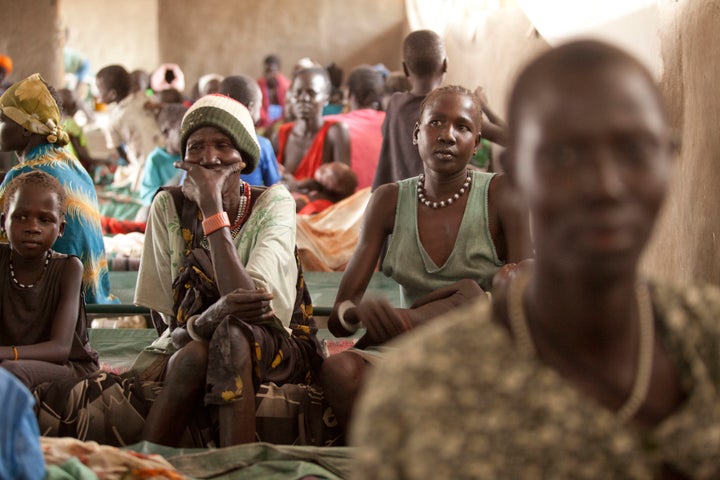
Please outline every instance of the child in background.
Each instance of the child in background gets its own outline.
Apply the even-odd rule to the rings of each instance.
[[[291,192],[296,202],[296,207],[298,214],[308,215],[319,213],[334,204],[348,197],[354,193],[358,183],[357,176],[348,165],[338,162],[331,162],[320,166],[315,172],[313,179],[307,179],[296,183]]]
[[[132,193],[138,191],[144,165],[147,155],[157,147],[163,145],[163,137],[152,110],[146,108],[148,98],[144,92],[138,91],[131,94],[131,77],[125,68],[119,65],[109,65],[97,72],[96,79],[99,95],[102,102],[109,105],[115,103],[114,107],[110,110],[108,118],[108,149],[117,150],[120,157],[127,164],[118,166],[114,174],[113,187],[128,187]]]
[[[261,118],[258,127],[267,135],[274,123],[281,120],[285,113],[285,105],[286,95],[290,87],[290,80],[281,73],[281,59],[276,55],[272,54],[265,57],[263,61],[263,75],[257,81],[262,93]]]
[[[33,171],[14,178],[6,188],[1,222],[9,243],[0,245],[0,275],[11,280],[0,284],[0,366],[16,376],[21,382],[31,389],[41,383],[71,377],[80,378],[99,370],[98,356],[89,343],[82,290],[83,266],[78,257],[52,251],[52,244],[64,233],[66,196],[64,189],[54,177],[42,171]]]
[[[150,88],[150,76],[148,72],[142,69],[137,69],[130,72],[131,82],[131,93],[140,92],[144,92],[148,97],[152,96],[152,91]]]
[[[181,161],[180,148],[180,138],[179,133],[182,119],[187,109],[181,102],[164,105],[158,116],[158,124],[166,140],[165,147],[157,147],[149,154],[145,164],[139,190],[140,197],[143,207],[134,220],[139,221],[145,221],[147,217],[147,212],[155,194],[160,187],[167,185],[177,185],[184,172],[174,167],[174,163]]]
[[[219,93],[234,99],[246,106],[250,113],[255,124],[259,124],[262,101],[262,93],[256,81],[247,75],[227,76],[221,83]],[[260,157],[257,167],[252,171],[241,175],[242,180],[252,185],[259,186],[270,186],[282,180],[272,143],[264,136],[257,134],[256,136],[260,146]]]
[[[80,162],[92,175],[94,159],[91,157],[87,148],[87,138],[82,127],[77,122],[74,117],[79,109],[74,92],[66,88],[58,90],[58,95],[60,100],[61,116],[61,124],[70,137],[70,142],[66,147]]]
[[[403,70],[412,87],[410,91],[394,93],[387,104],[385,120],[382,127],[383,140],[375,174],[372,184],[372,190],[375,191],[379,186],[419,175],[423,170],[423,163],[417,148],[413,143],[413,130],[417,124],[420,105],[428,93],[442,84],[447,68],[447,59],[442,38],[436,33],[430,30],[419,30],[410,33],[405,39],[403,45]]]
[[[412,85],[405,75],[403,71],[392,71],[384,78],[384,93],[382,103],[382,110],[386,111],[390,99],[395,92],[407,92],[412,89]]]

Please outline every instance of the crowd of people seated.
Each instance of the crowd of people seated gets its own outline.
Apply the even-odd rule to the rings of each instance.
[[[69,430],[43,428],[29,408],[82,430],[82,415],[61,419],[67,403],[78,402],[78,382],[123,399],[94,406],[92,422],[121,405],[134,415],[132,425],[105,425],[118,438],[174,446],[226,447],[260,441],[256,411],[264,393],[302,385],[325,410],[321,420],[338,428],[341,441],[355,448],[353,478],[717,478],[720,474],[720,368],[720,289],[666,285],[644,278],[637,266],[667,192],[675,146],[659,91],[649,71],[627,53],[601,42],[580,40],[543,52],[524,67],[511,89],[507,124],[490,105],[481,85],[445,85],[448,60],[441,35],[418,29],[403,39],[402,73],[363,63],[348,72],[302,58],[287,79],[278,54],[267,55],[259,79],[242,72],[206,73],[187,91],[182,67],[167,62],[150,73],[111,63],[97,70],[92,88],[106,118],[104,159],[90,150],[78,113],[85,111],[76,89],[50,85],[37,73],[2,87],[0,99],[0,150],[15,157],[0,185],[0,276],[0,379],[16,417],[9,432],[23,439],[25,450],[0,449],[0,477],[36,476],[39,434]],[[121,231],[144,232],[134,303],[150,310],[159,336],[124,374],[102,371],[88,334],[87,304],[115,303],[103,236]],[[362,225],[345,265],[326,327],[334,337],[353,337],[353,346],[331,356],[322,350],[298,240],[299,220],[321,212],[349,218],[346,205],[362,206]],[[375,272],[393,279],[400,288],[400,305],[365,294]],[[120,216],[102,203],[121,199],[131,206]],[[325,438],[307,427],[297,438],[317,442]],[[0,55],[0,75],[13,67]],[[368,202],[343,202],[366,193]]]

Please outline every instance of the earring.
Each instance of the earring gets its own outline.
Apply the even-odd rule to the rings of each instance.
[[[412,143],[413,145],[417,145],[418,143],[416,139],[413,139]]]

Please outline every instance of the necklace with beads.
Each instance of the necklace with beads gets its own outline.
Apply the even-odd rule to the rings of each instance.
[[[461,197],[469,188],[472,178],[469,169],[466,173],[466,178],[459,191],[447,199],[440,201],[432,201],[427,198],[424,185],[425,181],[425,174],[421,173],[418,178],[418,183],[417,187],[418,195],[418,201],[424,205],[434,209],[446,207],[451,205]]]
[[[638,305],[639,339],[638,357],[635,378],[631,393],[619,410],[615,411],[615,416],[619,423],[624,424],[634,417],[641,408],[647,397],[652,376],[655,335],[652,305],[647,286],[638,282],[636,289],[636,297]],[[523,293],[530,277],[529,272],[523,272],[510,285],[507,298],[509,322],[518,349],[526,355],[536,353],[528,326],[523,305]]]
[[[9,266],[10,275],[13,283],[22,289],[26,289],[33,288],[37,282],[42,278],[51,258],[52,254],[52,250],[48,249],[42,271],[35,283],[27,285],[21,283],[17,280],[14,266],[12,258],[12,254],[10,257]]]
[[[250,185],[246,182],[242,182],[242,189],[243,191],[240,197],[236,216],[230,228],[231,230],[231,235],[233,239],[237,236],[245,221],[250,211],[248,207],[250,203],[251,193]],[[201,242],[201,246],[209,250],[209,242],[206,236],[203,236]]]

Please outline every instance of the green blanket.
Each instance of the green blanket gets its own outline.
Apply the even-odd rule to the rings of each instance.
[[[132,445],[126,448],[141,453],[162,455],[178,470],[189,477],[201,479],[230,480],[294,480],[313,475],[322,479],[341,480],[349,477],[353,449],[349,447],[320,447],[275,445],[264,443],[257,443],[217,449],[201,450],[175,449],[145,442]]]

